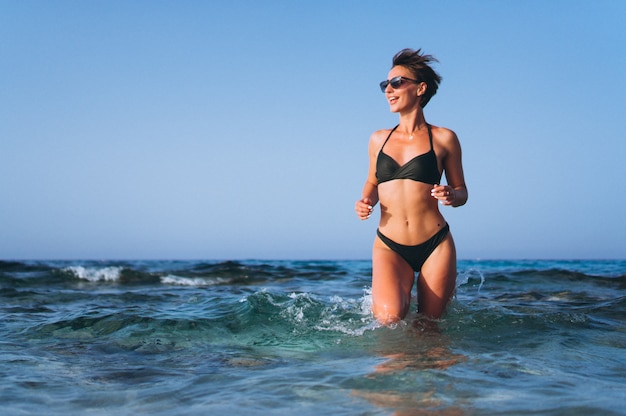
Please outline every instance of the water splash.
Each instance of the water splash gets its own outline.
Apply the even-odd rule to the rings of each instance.
[[[469,283],[470,280],[475,279],[480,280],[477,290],[477,294],[479,294],[485,282],[484,274],[481,270],[474,268],[470,268],[462,271],[458,273],[456,287],[457,289],[462,286]]]

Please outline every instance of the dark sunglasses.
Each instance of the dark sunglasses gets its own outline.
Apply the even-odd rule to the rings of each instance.
[[[393,77],[392,79],[383,81],[379,84],[382,92],[384,93],[388,85],[391,85],[392,89],[397,89],[402,86],[403,82],[408,81],[415,83],[420,83],[420,81],[415,80],[400,76],[396,76],[398,77]]]

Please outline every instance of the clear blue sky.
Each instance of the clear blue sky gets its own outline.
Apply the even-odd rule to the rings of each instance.
[[[425,111],[428,122],[455,130],[461,141],[470,200],[463,208],[442,208],[455,237],[460,258],[626,258],[626,164],[626,1],[361,1],[0,1],[0,259],[368,259],[377,221],[359,222],[352,208],[362,189],[367,169],[367,143],[372,130],[395,126],[398,116],[390,112],[377,84],[387,76],[393,54],[404,47],[419,48],[438,57],[443,83]]]

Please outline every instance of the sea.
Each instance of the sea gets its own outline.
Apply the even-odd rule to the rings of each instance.
[[[443,318],[432,322],[416,314],[415,302],[407,319],[391,326],[380,326],[371,315],[371,263],[367,261],[0,261],[0,413],[4,415],[510,415],[626,415],[626,261],[459,260],[456,295]]]

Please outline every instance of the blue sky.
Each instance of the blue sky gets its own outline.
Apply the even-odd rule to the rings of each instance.
[[[367,143],[372,130],[395,126],[398,116],[390,112],[377,84],[387,76],[393,54],[404,47],[419,48],[438,57],[443,83],[425,111],[428,122],[455,130],[461,141],[470,199],[464,208],[442,208],[452,228],[460,258],[626,258],[625,140],[626,122],[626,2],[622,1],[335,1],[0,1],[0,259],[368,259],[377,221],[359,222],[352,208],[362,189],[367,169]]]

